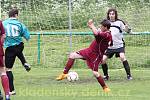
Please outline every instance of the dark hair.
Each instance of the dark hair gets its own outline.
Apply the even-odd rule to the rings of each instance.
[[[16,7],[11,9],[10,9],[9,13],[9,17],[15,17],[16,13],[18,16],[18,12],[19,12],[17,8]]]
[[[115,20],[119,19],[118,18],[118,14],[116,9],[114,8],[112,8],[108,10],[107,15],[107,19],[110,20],[109,15],[109,13],[113,11],[115,14]]]
[[[107,29],[110,29],[111,24],[109,20],[105,19],[103,20],[99,23],[105,27],[107,27]]]

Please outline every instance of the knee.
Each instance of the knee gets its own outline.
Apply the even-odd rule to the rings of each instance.
[[[125,56],[120,56],[120,59],[122,62],[126,60]]]
[[[0,76],[6,75],[6,72],[4,67],[1,67],[0,70]]]
[[[6,68],[6,71],[12,71],[12,68]]]
[[[75,57],[75,52],[71,52],[73,53],[70,53],[69,58],[74,59]]]
[[[4,76],[7,75],[6,72],[1,72],[0,76]]]
[[[93,75],[96,77],[99,77],[100,75],[97,71],[93,71]]]
[[[107,60],[107,56],[105,55],[104,55],[102,60],[102,64],[105,64]]]
[[[102,64],[106,64],[106,60],[102,60]]]
[[[5,71],[5,67],[0,67],[0,71],[3,72],[1,71]]]
[[[125,53],[120,53],[120,55],[119,53],[120,59],[122,62],[126,60]]]

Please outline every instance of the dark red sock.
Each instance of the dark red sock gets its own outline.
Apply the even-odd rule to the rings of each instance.
[[[66,74],[67,74],[70,69],[74,63],[75,59],[73,59],[69,58],[67,62],[66,67],[64,69],[63,73]]]
[[[107,87],[102,77],[100,76],[95,78],[97,78],[97,80],[102,87],[103,88]]]
[[[9,90],[10,92],[9,87],[9,81],[7,75],[2,75],[1,78],[2,85],[5,93],[5,95],[9,95]]]

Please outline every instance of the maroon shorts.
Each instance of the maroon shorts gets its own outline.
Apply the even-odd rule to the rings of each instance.
[[[90,68],[94,71],[98,71],[99,64],[101,63],[102,59],[102,55],[101,55],[98,53],[92,51],[91,49],[87,48],[85,49],[83,49],[77,52],[79,54],[82,56],[83,56],[84,60],[85,59],[88,66]]]
[[[0,55],[0,67],[4,67],[3,55]]]

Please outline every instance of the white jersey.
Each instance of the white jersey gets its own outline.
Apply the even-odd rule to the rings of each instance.
[[[110,30],[112,35],[113,45],[113,46],[107,48],[111,49],[115,49],[120,48],[124,46],[123,35],[123,31],[125,28],[125,23],[124,25],[123,21],[119,20],[117,20],[113,22],[110,22],[111,24]]]

